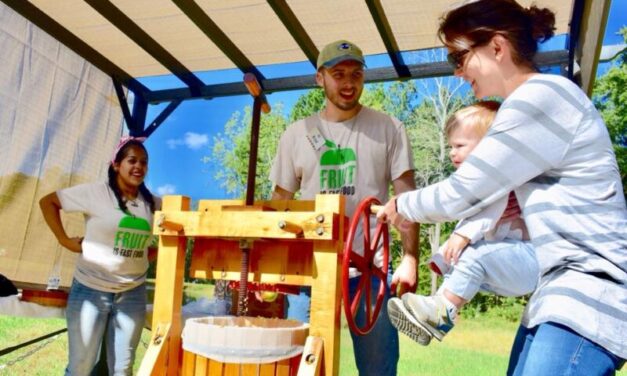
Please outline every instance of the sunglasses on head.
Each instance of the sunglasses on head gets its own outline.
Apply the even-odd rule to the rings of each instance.
[[[463,65],[465,55],[471,51],[469,49],[465,49],[463,50],[452,52],[447,54],[447,60],[450,65],[451,65],[456,69],[461,69]]]

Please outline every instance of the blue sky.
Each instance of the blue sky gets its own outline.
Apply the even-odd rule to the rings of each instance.
[[[252,96],[246,95],[206,100],[194,100],[184,101],[152,135],[145,143],[150,155],[150,168],[147,183],[152,192],[159,195],[170,194],[180,194],[189,196],[194,200],[231,198],[213,177],[219,167],[202,162],[203,157],[210,155],[214,135],[223,131],[224,125],[235,111],[243,112],[244,108],[252,105]],[[619,29],[627,25],[627,0],[613,0],[611,6],[604,42],[605,45],[623,43],[622,37],[618,33]],[[309,62],[304,62],[274,66],[259,67],[263,74],[269,78],[308,74],[315,74],[314,69]],[[198,76],[207,84],[239,81],[244,77],[238,69],[199,73]],[[271,105],[282,102],[284,111],[288,113],[299,96],[306,92],[301,90],[270,94],[267,99]],[[141,82],[153,90],[184,86],[177,78],[171,76],[141,78]],[[391,64],[386,56],[367,57],[367,66],[371,68]],[[152,120],[167,104],[157,106],[149,106],[148,121]],[[602,64],[598,70],[600,74],[608,69],[609,64]],[[563,43],[562,39],[553,43]]]

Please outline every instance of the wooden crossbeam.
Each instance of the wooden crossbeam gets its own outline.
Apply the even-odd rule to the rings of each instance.
[[[158,103],[175,99],[205,98],[206,99],[236,95],[244,95],[249,93],[243,82],[234,82],[219,84],[207,85],[201,88],[199,95],[192,94],[188,88],[169,89],[153,91],[146,96],[146,100],[150,103]],[[282,78],[266,79],[259,80],[265,93],[270,93],[291,90],[309,89],[318,87],[313,74]],[[438,62],[415,64],[408,65],[411,79],[417,79],[453,75],[453,68],[448,62]],[[544,67],[567,64],[568,60],[568,51],[564,50],[539,52],[533,62],[538,66]],[[398,80],[398,74],[394,67],[384,67],[380,68],[365,69],[365,83],[394,81]]]
[[[411,74],[407,66],[404,62],[399,48],[388,20],[385,14],[385,12],[380,0],[366,0],[367,5],[387,51],[399,79],[405,79],[411,77]]]
[[[156,235],[175,235],[181,231],[187,236],[212,237],[254,238],[293,239],[316,240],[332,240],[334,236],[333,229],[334,222],[338,220],[337,215],[332,212],[242,212],[237,211],[214,213],[194,212],[156,211],[155,216],[155,225],[152,232]],[[281,222],[287,222],[298,225],[303,230],[299,233],[295,233],[281,227]],[[165,222],[169,226],[159,226]]]
[[[319,52],[312,40],[302,25],[285,0],[267,0],[267,1],[288,31],[292,36],[314,68],[317,66],[317,59]]]
[[[129,17],[108,0],[84,0],[94,9],[143,49],[153,57],[188,86],[192,92],[198,92],[201,87],[205,85],[203,82],[139,26]]]
[[[245,55],[228,37],[219,27],[204,11],[194,0],[172,0],[181,10],[234,64],[244,73],[253,73],[260,81],[265,77]]]

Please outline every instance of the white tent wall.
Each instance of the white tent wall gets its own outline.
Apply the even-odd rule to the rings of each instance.
[[[0,101],[0,273],[19,285],[35,285],[45,287],[50,276],[61,277],[61,286],[68,287],[71,283],[76,255],[61,247],[45,224],[38,205],[39,198],[52,191],[80,183],[106,179],[110,154],[123,131],[123,118],[111,78],[87,62],[5,5],[0,2]],[[81,236],[83,231],[81,215],[63,215],[70,236]]]

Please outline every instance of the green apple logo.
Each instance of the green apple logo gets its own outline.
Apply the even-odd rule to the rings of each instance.
[[[353,195],[355,190],[354,183],[356,164],[356,155],[353,149],[347,148],[341,148],[333,142],[329,140],[325,140],[325,145],[330,149],[323,153],[320,159],[320,193],[340,193],[346,195]]]
[[[120,221],[118,225],[118,230],[115,235],[113,250],[114,255],[118,255],[126,257],[130,257],[139,258],[144,256],[144,251],[148,242],[151,238],[151,228],[149,223],[145,219],[132,216],[124,216]]]
[[[151,230],[150,225],[145,219],[132,216],[125,216],[120,221],[118,226],[120,229],[124,228],[150,232]]]

